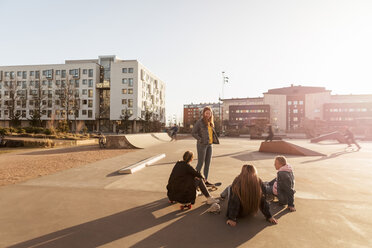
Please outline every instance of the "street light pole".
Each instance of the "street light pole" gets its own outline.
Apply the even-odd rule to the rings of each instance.
[[[220,99],[219,97],[219,102],[220,118],[220,124],[221,134],[223,131],[223,111],[221,109],[221,101],[223,101],[224,97],[224,86],[226,82],[227,84],[229,79],[226,75],[225,77],[225,73],[226,72],[222,71],[222,80],[223,78],[222,85],[222,94]]]

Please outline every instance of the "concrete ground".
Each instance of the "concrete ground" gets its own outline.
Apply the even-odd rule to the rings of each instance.
[[[260,212],[257,216],[239,219],[238,224],[234,229],[225,224],[226,202],[222,202],[222,213],[218,215],[206,213],[205,197],[199,196],[192,210],[180,212],[179,205],[169,205],[166,196],[166,184],[174,163],[181,158],[185,150],[196,151],[195,140],[186,139],[160,145],[93,163],[88,166],[75,168],[15,185],[0,187],[0,247],[196,247],[368,247],[372,247],[372,189],[372,143],[361,142],[362,150],[358,151],[345,150],[345,145],[332,143],[312,144],[305,140],[287,140],[291,142],[328,155],[323,157],[286,156],[295,169],[296,187],[295,204],[298,211],[291,213],[272,204],[271,210],[279,220],[279,225],[268,224]],[[241,138],[221,138],[221,145],[214,145],[213,157],[210,172],[210,182],[222,181],[224,187],[229,185],[245,163],[251,163],[257,167],[260,177],[265,181],[271,180],[276,174],[273,164],[274,154],[265,154],[257,152],[261,141],[252,141]],[[116,175],[116,171],[124,166],[160,153],[166,153],[167,157],[156,164],[131,175]],[[218,195],[224,189],[221,187],[214,195]],[[191,164],[196,165],[196,160]]]

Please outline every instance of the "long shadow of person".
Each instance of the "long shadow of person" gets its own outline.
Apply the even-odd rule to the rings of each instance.
[[[137,207],[121,212],[91,221],[48,234],[23,242],[10,246],[12,248],[37,247],[82,247],[97,247],[131,235],[144,230],[161,224],[176,218],[182,217],[187,212],[173,211],[168,213],[158,218],[154,217],[154,212],[167,208],[169,205],[167,198],[163,198],[154,202]]]
[[[236,247],[243,244],[255,236],[265,228],[272,225],[266,221],[264,216],[260,213],[255,216],[245,217],[239,220],[239,224],[235,227],[226,226],[226,219],[225,215],[227,206],[227,202],[223,202],[222,205],[221,214],[217,215],[206,212],[208,206],[202,206],[190,212],[182,218],[178,220],[143,240],[132,246],[133,248],[152,247]],[[271,212],[277,219],[289,212],[281,206],[274,203],[270,205]]]
[[[8,247],[11,248],[38,247],[51,247],[55,248],[62,247],[77,247],[81,248],[102,246],[156,226],[161,229],[152,235],[143,239],[131,247],[186,247],[195,246],[195,241],[199,246],[210,247],[214,246],[223,247],[234,247],[244,243],[253,237],[266,227],[270,225],[260,213],[256,217],[251,217],[240,219],[238,227],[232,228],[225,224],[226,219],[224,215],[226,209],[224,206],[220,215],[214,215],[206,212],[208,206],[203,205],[191,210],[183,212],[179,211],[173,211],[175,207],[171,207],[172,211],[168,210],[169,204],[167,199],[164,198],[157,201],[137,207],[121,212],[48,234],[26,241]],[[165,214],[156,218],[155,212],[162,212]],[[164,228],[160,225],[172,220],[174,220]],[[128,247],[129,245],[122,244],[121,247]],[[273,210],[274,215],[278,210]]]

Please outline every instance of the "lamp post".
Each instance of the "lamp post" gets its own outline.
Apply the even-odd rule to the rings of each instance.
[[[219,110],[220,126],[221,135],[223,132],[223,111],[221,109],[221,101],[223,101],[224,95],[224,86],[226,82],[227,84],[229,79],[226,75],[225,77],[225,73],[226,72],[222,71],[222,94],[220,99],[219,97]]]

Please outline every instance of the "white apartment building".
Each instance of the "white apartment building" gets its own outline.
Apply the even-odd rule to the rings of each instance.
[[[165,84],[157,77],[136,60],[122,60],[114,56],[101,56],[97,59],[83,60],[66,60],[64,64],[36,65],[0,66],[0,120],[1,126],[9,126],[12,114],[20,116],[21,126],[29,126],[29,120],[38,108],[41,112],[41,118],[47,126],[55,125],[55,121],[66,119],[72,122],[77,122],[79,127],[87,126],[91,130],[115,131],[116,127],[120,122],[121,118],[127,113],[133,125],[132,130],[136,132],[140,131],[140,125],[136,126],[136,122],[141,122],[144,118],[146,110],[152,112],[155,119],[165,124]]]

